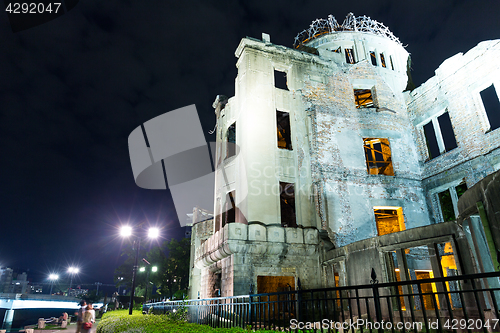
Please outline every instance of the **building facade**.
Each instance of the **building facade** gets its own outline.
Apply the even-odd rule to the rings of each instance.
[[[418,88],[411,90],[411,81],[408,77],[409,55],[397,38],[383,25],[366,17],[355,17],[350,13],[341,25],[332,17],[314,21],[310,28],[297,35],[294,49],[272,44],[268,35],[264,34],[262,40],[243,38],[236,51],[238,73],[233,97],[217,96],[214,105],[217,121],[214,218],[193,219],[190,288],[190,298],[241,295],[255,293],[369,283],[371,270],[375,269],[380,281],[407,280],[475,272],[495,269],[495,242],[491,248],[478,245],[491,231],[475,217],[459,218],[458,199],[468,189],[485,177],[500,169],[500,101],[500,41],[485,41],[465,54],[459,54],[445,61],[436,71],[436,75]],[[489,255],[491,265],[483,266],[476,258]],[[195,208],[194,216],[203,213]]]

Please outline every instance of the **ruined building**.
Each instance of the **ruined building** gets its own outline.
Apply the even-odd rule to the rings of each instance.
[[[195,218],[192,234],[192,264],[190,298],[239,295],[304,288],[315,288],[369,283],[372,268],[381,282],[444,276],[494,270],[498,265],[496,257],[497,233],[490,230],[484,208],[479,204],[464,217],[458,209],[458,199],[469,188],[500,169],[500,101],[500,41],[484,41],[465,54],[458,54],[447,60],[436,70],[436,75],[413,91],[409,77],[409,54],[399,40],[382,24],[367,17],[355,17],[350,13],[341,25],[332,17],[314,21],[309,28],[298,35],[293,48],[273,44],[267,34],[260,40],[244,37],[236,50],[238,74],[235,81],[235,97],[218,96],[214,104],[217,122],[216,143],[215,201],[213,218]],[[194,215],[207,213],[196,209]]]

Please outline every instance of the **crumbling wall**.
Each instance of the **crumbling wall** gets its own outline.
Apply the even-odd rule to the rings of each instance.
[[[464,180],[469,188],[494,171],[500,169],[500,129],[490,130],[489,121],[481,99],[480,92],[492,84],[496,87],[497,95],[500,90],[500,40],[485,41],[464,54],[458,54],[446,60],[436,71],[436,75],[421,86],[407,95],[408,113],[414,127],[413,131],[416,138],[419,163],[422,169],[423,184],[427,193],[426,198],[435,222],[443,222],[437,195],[438,193]],[[425,136],[422,125],[444,112],[448,112],[452,125],[457,147],[431,159],[427,149]]]

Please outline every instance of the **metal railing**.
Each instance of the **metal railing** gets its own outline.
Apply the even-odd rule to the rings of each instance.
[[[317,332],[335,332],[349,330],[363,332],[431,332],[477,332],[500,331],[499,313],[500,289],[500,272],[385,283],[377,283],[376,278],[372,276],[372,284],[364,285],[258,294],[240,296],[178,301],[153,302],[144,305],[144,310],[157,314],[179,311],[186,311],[188,321],[201,324],[207,324],[213,327],[230,327],[237,326],[245,328],[296,331],[307,329]]]

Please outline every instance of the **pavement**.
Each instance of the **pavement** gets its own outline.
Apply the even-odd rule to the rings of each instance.
[[[53,333],[63,333],[61,332],[68,333],[76,333],[76,329],[77,325],[76,323],[70,323],[67,327],[67,329],[65,330],[58,329],[56,330],[34,330],[34,332]],[[93,324],[92,328],[90,331],[90,333],[95,333],[98,321],[97,322]]]

